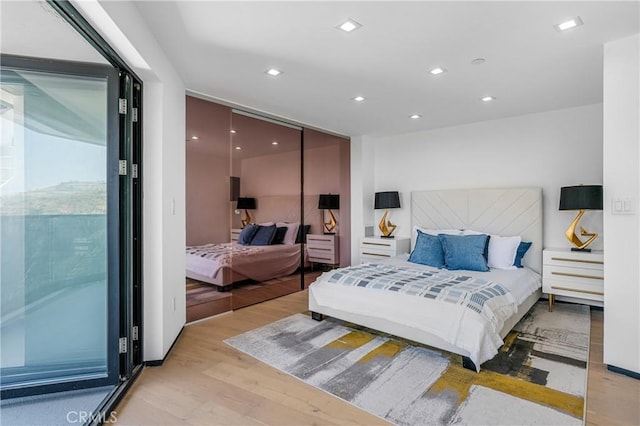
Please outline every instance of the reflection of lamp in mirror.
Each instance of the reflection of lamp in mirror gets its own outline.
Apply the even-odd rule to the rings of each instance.
[[[238,197],[236,209],[245,209],[245,217],[241,221],[243,228],[251,222],[251,218],[247,210],[252,210],[256,209],[256,202],[255,198],[249,197]]]
[[[334,230],[337,224],[336,220],[331,210],[339,210],[339,194],[320,194],[319,196],[318,209],[324,210],[328,210],[330,220],[328,222],[324,222],[324,216],[322,220],[325,234],[335,234]]]
[[[584,243],[577,234],[576,236],[576,230],[578,223],[584,214],[586,210],[603,210],[603,189],[601,185],[581,185],[577,186],[562,187],[560,197],[559,210],[579,210],[578,214],[565,233],[566,237],[575,247],[572,247],[571,251],[585,251],[590,253],[591,249],[585,248],[598,237],[597,233],[587,232],[584,228],[580,227],[580,235],[584,237],[589,237]]]
[[[400,200],[398,191],[388,191],[384,192],[375,192],[375,202],[374,209],[385,209],[385,212],[379,224],[379,228],[383,238],[395,238],[391,235],[397,227],[386,219],[389,212],[388,209],[395,208],[400,208]]]

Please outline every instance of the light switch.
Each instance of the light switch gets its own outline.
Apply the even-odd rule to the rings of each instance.
[[[617,198],[612,200],[612,214],[619,215],[630,215],[635,214],[635,203],[633,198]]]
[[[614,200],[614,205],[613,212],[619,213],[620,212],[623,210],[623,203],[622,201],[618,199],[619,200]]]

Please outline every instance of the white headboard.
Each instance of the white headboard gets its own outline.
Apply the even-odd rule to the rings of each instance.
[[[508,236],[520,235],[523,241],[529,241],[533,243],[523,260],[523,264],[541,274],[543,241],[543,212],[541,188],[491,188],[489,189],[471,189],[416,191],[411,193],[411,215],[412,233],[415,226],[433,229],[469,229],[495,235]],[[416,240],[414,235],[412,241]]]

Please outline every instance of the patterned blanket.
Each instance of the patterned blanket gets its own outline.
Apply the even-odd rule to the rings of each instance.
[[[432,299],[463,306],[478,313],[490,323],[496,333],[501,329],[506,319],[517,312],[517,302],[511,293],[504,287],[498,283],[479,278],[453,274],[449,271],[428,271],[382,264],[367,263],[360,265],[338,269],[323,274],[322,281],[346,286],[363,287],[375,290],[396,292],[412,296]]]
[[[186,255],[192,255],[217,262],[218,267],[230,266],[231,264],[232,257],[246,255],[265,251],[265,248],[260,246],[248,246],[231,243],[213,243],[199,246],[186,246]]]

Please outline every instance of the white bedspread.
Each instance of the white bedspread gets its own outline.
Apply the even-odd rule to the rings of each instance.
[[[477,313],[464,307],[432,299],[409,296],[405,294],[385,291],[383,292],[367,288],[341,286],[326,282],[321,276],[310,286],[309,291],[319,306],[324,306],[334,309],[396,322],[408,327],[416,328],[437,336],[446,342],[467,351],[478,369],[482,363],[494,357],[503,341],[496,329]],[[540,276],[528,268],[520,268],[516,270],[493,270],[489,272],[459,271],[450,271],[456,274],[468,276],[479,277],[499,283],[511,292],[518,305],[541,286]],[[405,255],[387,261],[398,266],[430,270],[434,268],[407,262]]]

